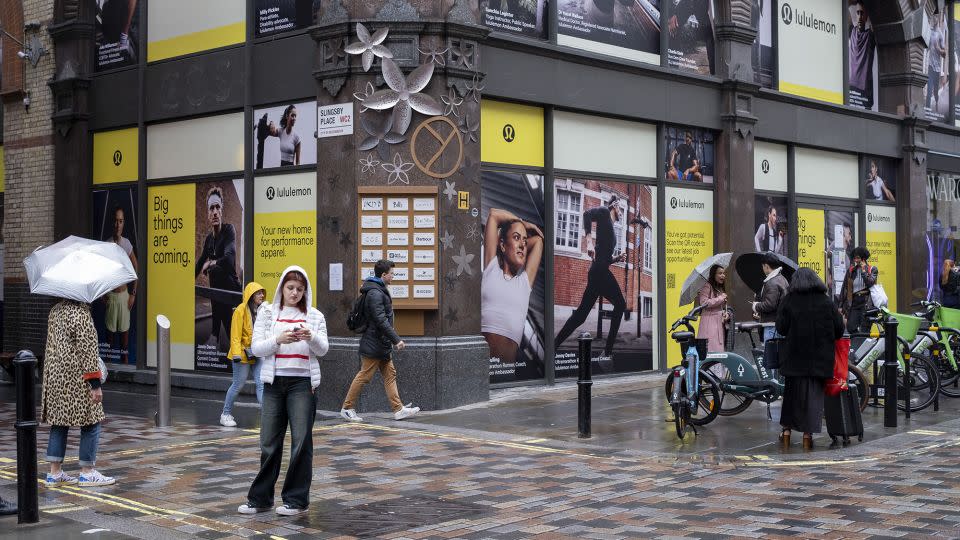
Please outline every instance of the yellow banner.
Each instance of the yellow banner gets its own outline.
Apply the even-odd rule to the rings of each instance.
[[[896,263],[897,244],[896,239],[896,213],[894,207],[867,206],[866,246],[870,253],[869,263],[879,269],[878,281],[883,287],[888,297],[890,311],[896,311],[897,282]]]
[[[125,129],[94,133],[93,141],[93,184],[105,184],[130,181],[136,181],[139,176],[138,164],[139,144],[138,129],[134,127]]]
[[[147,272],[149,285],[147,298],[148,360],[149,365],[156,365],[157,315],[162,314],[168,318],[171,324],[170,334],[172,367],[179,369],[194,369],[195,305],[194,271],[195,213],[196,186],[191,184],[150,187],[148,194],[148,249]]]
[[[152,62],[240,43],[245,42],[245,21],[180,35],[166,39],[148,42],[147,62]],[[199,13],[192,16],[203,16]]]
[[[272,302],[281,272],[291,264],[303,267],[313,285],[313,305],[316,306],[321,286],[317,278],[316,265],[317,258],[316,233],[316,172],[300,173],[259,177],[255,179],[254,252],[254,279],[266,289],[268,302]]]
[[[483,100],[481,104],[481,161],[525,166],[542,167],[544,163],[544,114],[542,108],[488,100]]]
[[[825,230],[825,220],[824,211],[820,209],[798,208],[797,224],[798,244],[798,266],[812,268],[822,279],[826,279]]]
[[[666,317],[664,330],[668,330],[672,323],[693,309],[693,303],[683,306],[679,306],[681,287],[688,276],[700,262],[714,254],[714,242],[712,192],[708,191],[668,188],[666,192],[667,202],[665,227]],[[667,362],[667,367],[678,365],[681,359],[680,347],[666,334]]]

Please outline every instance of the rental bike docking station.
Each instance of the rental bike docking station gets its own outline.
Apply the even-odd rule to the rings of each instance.
[[[591,438],[591,408],[592,374],[591,355],[592,337],[589,332],[583,332],[578,339],[578,404],[578,438]]]
[[[36,417],[35,377],[37,360],[34,354],[27,349],[17,353],[14,360],[16,387],[16,419],[15,424],[17,443],[17,482],[18,504],[18,524],[30,524],[39,522],[37,442],[37,431],[38,423]]]

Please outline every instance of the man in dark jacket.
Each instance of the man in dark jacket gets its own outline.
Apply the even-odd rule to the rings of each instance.
[[[195,264],[195,277],[202,273],[208,277],[210,288],[239,292],[243,289],[236,270],[236,233],[232,224],[223,223],[223,213],[224,203],[222,190],[215,186],[208,191],[207,197],[208,219],[211,229],[210,233],[205,237],[201,253]],[[222,325],[227,334],[227,340],[229,344],[233,308],[237,302],[226,302],[211,300],[212,316],[212,325],[211,334],[218,342]]]
[[[847,270],[841,290],[840,299],[841,303],[840,310],[844,317],[847,330],[850,334],[869,331],[869,327],[864,324],[864,312],[872,307],[870,288],[876,283],[878,276],[878,268],[867,263],[870,253],[865,247],[855,247],[852,253],[853,265]]]
[[[778,310],[784,297],[786,296],[789,284],[781,274],[781,264],[779,260],[773,253],[768,251],[764,255],[761,262],[763,271],[766,276],[759,295],[759,301],[751,303],[755,317],[762,323],[776,323]],[[764,341],[776,336],[776,331],[772,324],[764,328]]]
[[[357,422],[363,421],[355,411],[355,404],[363,388],[372,378],[378,369],[382,377],[385,391],[397,421],[416,415],[421,409],[410,404],[403,405],[398,392],[396,380],[396,371],[391,355],[394,345],[398,351],[405,349],[405,344],[394,328],[394,313],[392,307],[392,301],[388,286],[392,282],[394,262],[389,260],[379,260],[374,267],[375,277],[367,278],[362,285],[360,293],[365,296],[364,305],[367,326],[360,340],[359,349],[361,367],[351,385],[341,409],[341,416],[348,421]]]

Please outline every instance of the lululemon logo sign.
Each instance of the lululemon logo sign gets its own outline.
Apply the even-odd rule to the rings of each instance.
[[[781,8],[781,16],[783,21],[785,25],[790,25],[793,21],[793,10],[789,3],[784,3]]]
[[[504,140],[509,143],[514,141],[516,135],[514,127],[510,124],[506,124],[503,128],[502,133]]]
[[[676,197],[672,197],[670,201],[670,205],[672,209],[676,209],[678,205],[678,201]]]
[[[113,162],[115,166],[120,166],[122,162],[122,154],[120,150],[116,150],[113,155]]]
[[[761,168],[763,173],[768,174],[770,170],[770,162],[766,159],[764,159],[761,164]]]
[[[274,187],[271,186],[267,188],[266,192],[266,196],[268,200],[273,200],[275,196],[275,191]]]

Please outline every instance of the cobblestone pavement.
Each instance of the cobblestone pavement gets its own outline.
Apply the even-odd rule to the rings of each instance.
[[[849,538],[960,538],[960,420],[948,420],[842,449],[783,455],[653,452],[559,438],[535,438],[417,423],[398,423],[378,417],[359,425],[324,419],[316,424],[312,501],[308,514],[284,519],[271,512],[249,517],[236,514],[259,462],[257,430],[181,424],[160,431],[144,418],[114,414],[106,421],[98,467],[119,480],[115,486],[93,489],[72,487],[40,488],[42,519],[66,519],[84,528],[96,527],[139,538],[530,538],[561,539],[781,537]],[[0,497],[16,498],[16,471],[12,405],[0,405]],[[0,518],[0,538],[50,538],[50,530],[15,525],[15,518]],[[76,469],[76,438],[72,436],[66,469]],[[40,428],[38,445],[42,457],[47,429]]]

